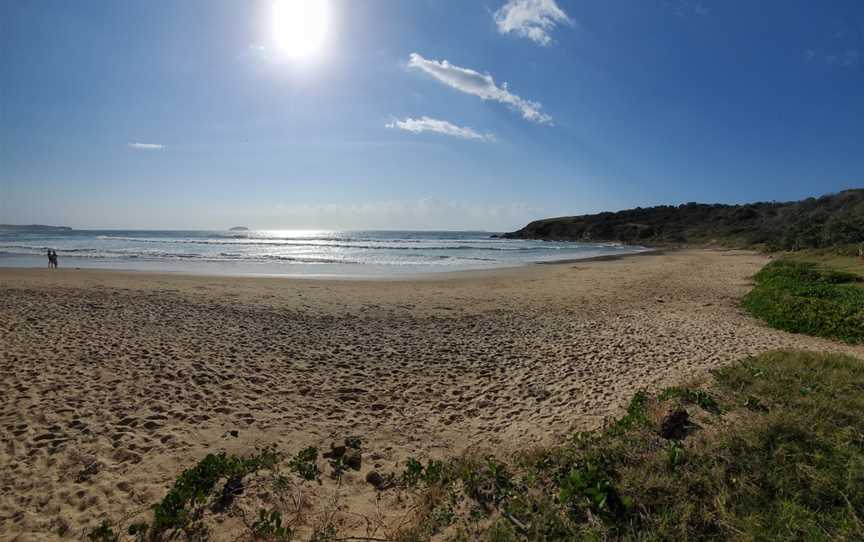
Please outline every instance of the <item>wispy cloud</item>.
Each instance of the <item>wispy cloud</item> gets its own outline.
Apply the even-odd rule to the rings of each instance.
[[[708,16],[711,12],[711,8],[706,6],[699,0],[665,0],[664,5],[676,15],[683,18],[687,18],[696,16],[701,17]]]
[[[490,134],[482,134],[469,127],[461,127],[444,120],[434,119],[427,116],[417,118],[407,118],[403,120],[395,120],[385,125],[387,128],[405,130],[413,133],[432,132],[467,139],[486,141],[494,141],[494,135]]]
[[[555,0],[508,0],[508,2],[495,12],[493,16],[499,31],[503,34],[512,33],[532,40],[540,45],[547,46],[552,41],[549,33],[559,24],[571,24],[571,20],[567,15],[557,4]]]
[[[409,60],[408,67],[422,70],[444,84],[465,93],[479,97],[484,100],[493,100],[507,105],[520,113],[527,120],[541,124],[552,125],[552,118],[541,111],[542,105],[537,102],[526,100],[515,94],[510,92],[507,83],[497,85],[491,75],[487,73],[481,73],[474,70],[453,65],[446,60],[439,61],[427,59],[416,53],[412,53]]]
[[[835,51],[819,52],[812,50],[805,50],[802,55],[802,59],[807,65],[816,62],[823,62],[830,66],[845,68],[851,68],[864,67],[864,60],[860,51],[856,49],[850,49]]]
[[[823,47],[806,49],[802,55],[803,61],[808,64],[821,63],[837,68],[859,69],[864,70],[864,26],[860,27],[856,26],[856,22],[852,19],[841,23],[831,31],[825,33],[822,42],[826,45]]]
[[[164,149],[164,145],[151,143],[130,142],[127,146],[131,149],[138,150],[160,150]]]
[[[861,61],[861,57],[860,52],[856,49],[848,49],[844,51],[827,54],[825,57],[825,61],[829,64],[843,66],[841,67],[853,68],[857,67]]]

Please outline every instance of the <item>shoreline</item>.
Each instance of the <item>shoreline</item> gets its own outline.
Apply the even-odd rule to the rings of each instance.
[[[169,270],[123,269],[100,267],[90,267],[62,266],[56,270],[49,270],[44,267],[26,266],[0,266],[0,274],[14,274],[18,271],[45,272],[52,273],[77,272],[118,275],[127,274],[138,276],[160,276],[224,278],[253,279],[283,279],[290,280],[384,282],[426,281],[440,279],[464,278],[473,276],[480,277],[528,269],[538,266],[568,265],[576,263],[614,261],[640,256],[659,255],[672,252],[679,249],[649,249],[642,251],[611,255],[593,256],[582,258],[571,258],[548,261],[537,261],[475,269],[465,269],[431,272],[415,272],[354,274],[298,273],[262,273],[202,272],[195,270]]]

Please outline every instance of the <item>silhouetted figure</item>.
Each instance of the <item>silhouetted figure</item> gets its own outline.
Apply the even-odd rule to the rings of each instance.
[[[57,251],[53,251],[53,264],[55,269],[58,268],[58,256],[56,252]]]
[[[53,266],[54,260],[52,251],[49,249],[47,252],[48,263],[48,267],[49,269],[53,268]]]

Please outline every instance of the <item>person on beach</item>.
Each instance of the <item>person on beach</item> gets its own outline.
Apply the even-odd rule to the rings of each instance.
[[[51,250],[49,249],[47,252],[48,263],[48,267],[50,270],[53,266],[53,255]]]
[[[57,251],[52,251],[53,261],[53,266],[56,270],[58,267],[58,256],[56,252]]]

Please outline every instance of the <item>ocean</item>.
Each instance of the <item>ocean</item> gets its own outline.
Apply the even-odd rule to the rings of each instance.
[[[243,274],[353,276],[416,274],[520,266],[533,263],[625,254],[646,250],[641,247],[606,244],[497,239],[489,232],[467,231],[309,231],[305,230],[227,231],[69,230],[46,233],[0,232],[0,266],[47,267],[46,251],[53,248],[58,254],[60,267],[100,268],[149,271],[172,271],[208,274]]]

